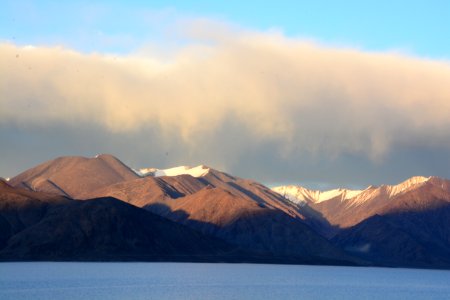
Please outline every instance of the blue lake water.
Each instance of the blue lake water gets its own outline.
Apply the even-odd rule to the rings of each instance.
[[[0,299],[163,299],[381,299],[450,299],[450,271],[432,270],[316,266],[238,264],[148,263],[37,263],[0,263]]]

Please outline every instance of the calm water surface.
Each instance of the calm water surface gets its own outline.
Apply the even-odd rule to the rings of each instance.
[[[149,263],[46,263],[0,263],[0,299],[352,299],[450,299],[450,271],[402,269],[276,265],[236,264]]]

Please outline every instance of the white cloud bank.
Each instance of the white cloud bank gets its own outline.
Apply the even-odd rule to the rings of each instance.
[[[429,145],[450,149],[450,62],[421,59],[396,53],[370,53],[358,50],[326,47],[274,33],[245,32],[220,28],[220,38],[212,38],[211,30],[204,30],[205,26],[192,26],[188,32],[196,41],[172,53],[169,58],[154,55],[150,52],[120,57],[106,54],[82,54],[65,48],[21,47],[10,44],[0,44],[0,123],[23,127],[32,126],[75,126],[81,124],[100,127],[114,133],[135,132],[144,128],[155,128],[168,139],[175,133],[181,136],[185,147],[191,152],[206,145],[220,145],[222,139],[216,133],[230,122],[238,125],[252,139],[242,141],[232,147],[237,155],[246,149],[245,143],[276,143],[276,155],[289,160],[301,153],[334,157],[344,154],[366,155],[374,161],[381,160],[394,147]],[[235,132],[237,140],[240,131]]]

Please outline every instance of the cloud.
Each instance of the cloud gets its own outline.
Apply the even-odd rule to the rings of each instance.
[[[158,140],[178,145],[186,151],[178,155],[204,157],[220,166],[231,166],[247,155],[248,151],[265,153],[268,148],[276,161],[294,161],[302,156],[332,160],[347,155],[366,157],[376,163],[382,163],[389,154],[401,148],[427,145],[436,148],[450,149],[450,64],[446,61],[436,61],[407,56],[400,53],[374,53],[348,48],[335,48],[285,36],[276,32],[251,32],[202,20],[189,25],[184,24],[184,36],[188,43],[167,55],[161,56],[161,45],[148,47],[128,56],[117,56],[99,53],[83,54],[65,48],[21,47],[10,44],[0,44],[0,67],[2,74],[0,85],[0,124],[19,127],[89,126],[97,128],[112,135],[136,135],[150,129],[158,134]]]

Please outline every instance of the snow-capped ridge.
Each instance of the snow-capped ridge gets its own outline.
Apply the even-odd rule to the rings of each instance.
[[[426,182],[432,178],[433,177],[414,176],[404,181],[399,184],[391,186],[386,186],[389,196],[392,197],[399,194],[416,185]]]
[[[307,202],[319,203],[328,200],[338,197],[342,200],[346,200],[354,197],[364,191],[362,190],[356,190],[342,189],[342,188],[325,191],[311,190],[304,188],[300,186],[288,185],[290,186],[281,186],[273,188],[274,191],[282,195],[289,200],[297,204]]]
[[[415,176],[404,181],[399,184],[395,185],[396,186],[400,187],[407,188],[414,185],[423,183],[428,181],[433,177]]]
[[[318,203],[333,199],[338,198],[342,201],[352,199],[351,203],[354,205],[364,202],[372,197],[374,192],[380,193],[381,192],[386,193],[389,198],[393,197],[410,189],[427,182],[435,177],[414,176],[396,185],[383,185],[379,187],[373,186],[372,185],[363,190],[351,190],[342,188],[329,190],[326,191],[312,190],[307,189],[300,186],[289,185],[276,187],[272,189],[286,198],[291,201],[298,204],[307,202]]]
[[[142,177],[149,176],[159,177],[164,176],[190,175],[194,177],[202,177],[206,175],[210,170],[210,168],[204,165],[200,165],[195,167],[185,166],[180,166],[166,169],[148,168],[143,168],[138,170],[134,170],[138,175]]]

